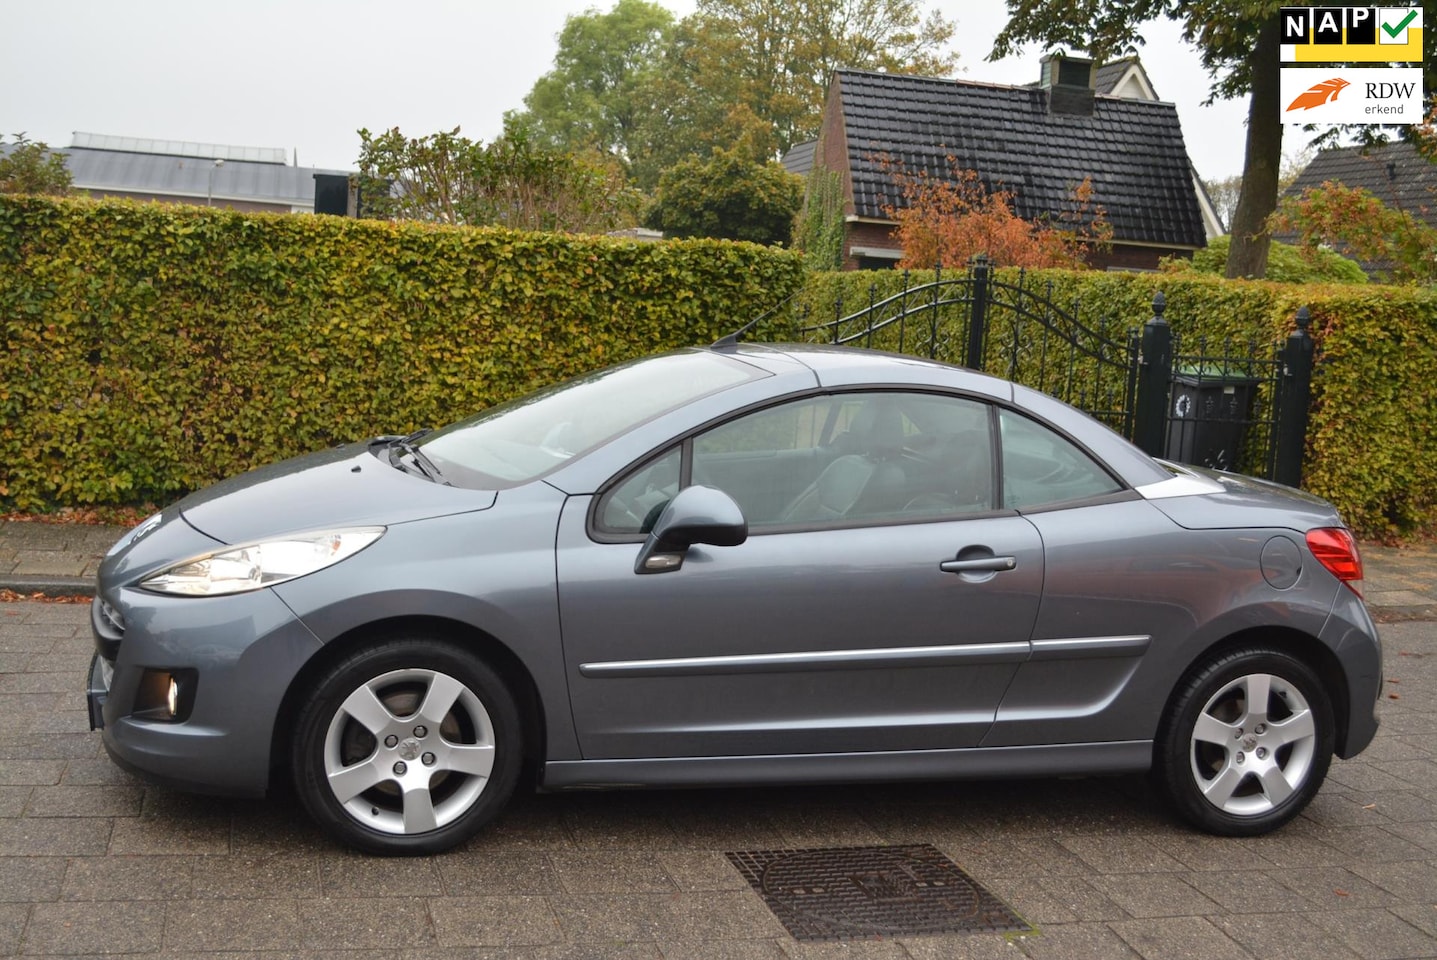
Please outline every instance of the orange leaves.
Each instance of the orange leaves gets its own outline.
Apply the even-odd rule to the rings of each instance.
[[[1088,249],[1110,243],[1112,232],[1101,207],[1094,206],[1092,182],[1086,179],[1072,188],[1069,208],[1042,222],[1023,221],[1014,211],[1014,192],[1000,188],[990,188],[974,170],[958,169],[950,156],[948,176],[940,178],[923,171],[910,175],[899,162],[883,160],[900,190],[905,205],[887,209],[896,223],[905,256],[900,266],[922,268],[938,264],[959,265],[982,253],[999,266],[1083,268]]]
[[[1319,187],[1306,189],[1300,197],[1285,199],[1270,221],[1271,231],[1297,233],[1299,248],[1309,251],[1325,248],[1335,248],[1357,260],[1375,265],[1379,273],[1392,282],[1430,282],[1437,278],[1437,232],[1407,211],[1388,206],[1367,190],[1329,181]]]

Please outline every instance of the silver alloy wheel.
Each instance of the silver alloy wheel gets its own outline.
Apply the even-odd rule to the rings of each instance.
[[[1270,673],[1254,673],[1231,680],[1206,702],[1194,725],[1189,753],[1192,772],[1201,795],[1215,808],[1234,816],[1256,816],[1270,812],[1302,788],[1313,768],[1317,731],[1312,709],[1295,683]]]
[[[409,669],[387,672],[364,683],[346,697],[329,724],[324,741],[324,767],[329,790],[355,821],[383,833],[411,835],[434,830],[457,819],[474,805],[485,788],[494,766],[495,734],[489,714],[474,692],[454,677],[435,670]]]

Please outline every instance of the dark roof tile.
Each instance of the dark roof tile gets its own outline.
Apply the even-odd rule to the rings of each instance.
[[[837,72],[850,164],[853,174],[855,212],[862,217],[886,218],[884,208],[898,201],[897,191],[879,159],[884,154],[901,159],[908,171],[946,175],[950,155],[958,169],[974,169],[989,184],[1000,184],[1014,193],[1015,212],[1029,220],[1069,208],[1071,188],[1090,177],[1096,203],[1104,208],[1116,240],[1186,247],[1202,247],[1205,235],[1175,106],[1167,103],[1096,97],[1093,116],[1049,115],[1045,90],[847,70]]]
[[[1313,159],[1283,195],[1298,196],[1306,189],[1319,186],[1326,181],[1336,181],[1350,188],[1364,188],[1389,206],[1401,209],[1432,226],[1437,227],[1437,166],[1423,158],[1412,144],[1403,141],[1366,149],[1356,146],[1323,150]]]

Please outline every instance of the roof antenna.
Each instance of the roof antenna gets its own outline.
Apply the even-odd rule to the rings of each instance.
[[[732,350],[736,349],[741,339],[760,322],[772,316],[796,298],[798,294],[796,292],[766,312],[752,319],[736,330],[720,338],[711,344],[711,349],[718,350]]]

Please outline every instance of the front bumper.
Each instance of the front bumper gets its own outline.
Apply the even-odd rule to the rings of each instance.
[[[275,721],[285,693],[297,672],[319,647],[319,642],[270,589],[226,597],[189,598],[161,596],[130,588],[118,588],[97,597],[92,607],[96,649],[86,689],[92,729],[100,729],[106,750],[119,765],[146,778],[188,791],[258,797],[267,791]],[[156,715],[144,689],[145,677],[157,671],[193,678],[185,709],[176,720]]]
[[[103,709],[106,701],[113,676],[113,663],[105,659],[97,652],[92,659],[87,687],[87,702],[90,730],[104,729]]]

